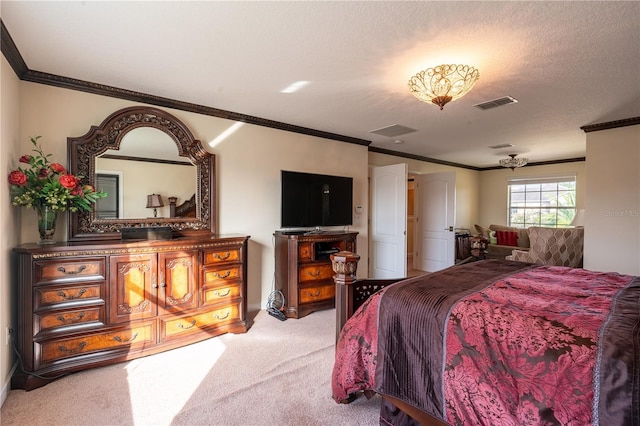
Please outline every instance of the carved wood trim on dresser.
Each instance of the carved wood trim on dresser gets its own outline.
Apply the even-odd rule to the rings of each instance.
[[[229,332],[242,333],[248,330],[246,306],[247,288],[247,235],[187,237],[164,241],[102,242],[62,243],[50,246],[27,244],[13,249],[19,263],[19,317],[16,344],[21,360],[21,366],[12,379],[12,388],[32,390],[68,373],[119,362],[171,349]]]

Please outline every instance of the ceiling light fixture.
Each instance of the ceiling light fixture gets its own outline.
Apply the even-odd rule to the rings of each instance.
[[[465,95],[475,84],[479,77],[479,71],[471,66],[465,65],[453,65],[443,64],[420,72],[411,78],[408,84],[412,94],[420,100],[427,103],[432,103],[439,106],[441,111],[444,105]]]
[[[516,158],[517,154],[509,154],[509,158],[505,159],[501,159],[499,160],[499,164],[503,167],[509,168],[513,171],[516,168],[521,167],[527,164],[529,159],[525,158]]]

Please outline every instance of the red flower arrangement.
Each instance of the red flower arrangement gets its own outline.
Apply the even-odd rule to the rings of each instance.
[[[20,167],[10,172],[8,179],[11,189],[12,205],[37,208],[48,207],[53,210],[60,211],[69,210],[73,212],[80,210],[91,211],[91,205],[99,198],[107,197],[107,193],[95,190],[91,185],[80,185],[81,177],[68,173],[65,167],[58,163],[49,162],[50,154],[45,154],[38,142],[39,136],[29,138],[35,147],[34,151],[37,155],[24,155],[20,157],[19,163],[28,164],[29,168]]]

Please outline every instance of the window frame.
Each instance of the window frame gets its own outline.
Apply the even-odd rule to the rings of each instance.
[[[509,178],[507,184],[507,225],[519,228],[527,228],[531,226],[538,226],[560,228],[572,227],[571,222],[575,216],[577,209],[576,195],[577,191],[577,183],[576,174],[569,175],[526,178]],[[569,200],[569,204],[560,203],[559,201],[566,193]],[[513,217],[519,210],[523,221],[514,221]],[[514,194],[522,194],[522,199],[514,202],[513,198]],[[515,186],[525,186],[524,191],[513,191]],[[572,188],[560,188],[563,183],[571,184]],[[548,215],[552,211],[556,219],[550,221]],[[555,189],[544,188],[544,185],[556,185]],[[537,189],[527,187],[535,185],[539,185]],[[545,200],[550,202],[545,204]]]

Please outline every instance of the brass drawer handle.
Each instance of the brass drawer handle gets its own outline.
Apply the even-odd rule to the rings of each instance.
[[[228,311],[226,311],[224,316],[220,316],[218,313],[214,314],[214,318],[218,320],[223,320],[229,317],[230,313],[229,309]]]
[[[72,275],[78,274],[84,271],[87,267],[86,265],[82,265],[76,270],[67,271],[63,266],[58,267],[57,270],[65,274]]]
[[[136,332],[128,339],[122,339],[121,337],[117,336],[113,337],[113,340],[117,342],[122,343],[132,342],[138,335],[138,333]]]
[[[58,350],[62,352],[71,354],[81,352],[87,345],[87,343],[88,342],[84,341],[79,344],[77,348],[73,349],[67,349],[66,346],[60,346],[59,345]]]
[[[224,294],[219,290],[214,291],[214,295],[218,296],[219,297],[224,297],[230,294],[230,288],[226,288],[226,292]]]
[[[307,290],[306,292],[305,292],[307,296],[313,297],[317,297],[320,296],[321,292],[319,289],[314,292],[316,293],[312,293],[312,292]]]
[[[85,290],[87,289],[83,288],[79,290],[76,296],[68,295],[63,291],[59,291],[58,290],[57,295],[67,300],[72,300],[78,298],[79,298],[87,291]]]
[[[310,270],[308,271],[307,271],[310,276],[314,277],[318,277],[320,275],[321,271],[319,270],[312,271]]]
[[[55,318],[59,321],[66,324],[77,322],[81,321],[85,316],[85,312],[82,312],[78,314],[76,318],[71,318],[67,319],[63,315],[59,315]]]
[[[193,320],[190,323],[190,325],[186,326],[181,323],[178,323],[177,326],[179,328],[185,329],[189,329],[195,326],[196,322],[197,321]]]
[[[219,260],[226,260],[230,257],[231,253],[230,252],[226,252],[225,254],[214,253],[214,257]]]
[[[218,278],[224,279],[228,278],[231,274],[231,271],[229,270],[225,272],[227,273],[220,274],[219,272],[215,272],[214,275],[215,276]]]

